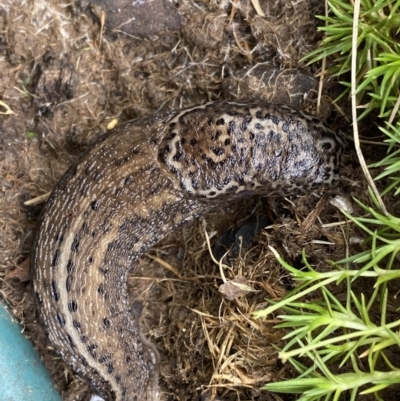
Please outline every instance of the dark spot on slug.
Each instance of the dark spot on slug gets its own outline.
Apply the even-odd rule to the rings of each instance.
[[[61,244],[62,243],[64,238],[62,232],[59,232],[56,237],[56,242],[57,242]]]
[[[73,280],[72,275],[68,275],[66,281],[66,288],[67,292],[70,292],[71,291],[72,281]]]
[[[88,259],[88,263],[91,264],[93,264],[94,260],[94,259],[91,255]]]
[[[194,145],[193,146],[197,144],[197,140],[198,139],[195,138],[191,139],[190,143],[192,144],[190,145]]]
[[[224,153],[224,149],[222,148],[213,148],[211,149],[213,153],[217,156],[222,156]]]
[[[111,322],[110,321],[107,317],[103,319],[103,323],[105,327],[109,328],[111,326]]]
[[[96,200],[92,202],[91,205],[92,210],[97,211],[99,207],[99,203],[98,200]]]
[[[105,355],[101,356],[98,360],[98,362],[102,364],[102,363],[106,362],[109,358],[109,357],[108,355]]]
[[[108,372],[110,374],[112,374],[114,370],[113,364],[112,363],[108,363],[110,364],[107,364]]]
[[[263,125],[259,123],[257,123],[254,125],[256,129],[261,130],[263,129]]]
[[[240,127],[240,128],[243,132],[247,130],[249,123],[248,121],[243,121]]]
[[[68,310],[71,312],[77,312],[78,308],[78,306],[76,302],[77,301],[72,301],[68,303]]]
[[[95,349],[99,347],[95,344],[91,344],[87,346],[87,351],[90,352]]]
[[[249,137],[250,140],[254,140],[255,136],[256,135],[252,132],[250,132]]]
[[[62,314],[61,313],[57,313],[56,316],[56,318],[60,325],[63,327],[65,326],[65,320]]]
[[[79,329],[81,326],[79,322],[75,320],[73,320],[73,326],[77,329]]]
[[[271,116],[271,120],[272,120],[274,124],[278,125],[280,121],[280,118],[276,116]]]
[[[57,303],[60,297],[59,293],[58,293],[55,281],[53,280],[51,283],[51,293],[53,294],[51,294],[53,298]]]
[[[267,140],[273,142],[279,142],[281,139],[281,135],[279,133],[272,130],[271,129],[267,136]]]
[[[73,253],[77,253],[78,252],[79,244],[79,235],[77,235],[79,234],[75,235],[74,239],[71,245],[71,250]]]
[[[222,118],[216,120],[216,124],[217,126],[220,125],[224,125],[225,123],[224,119]]]
[[[61,250],[57,249],[53,258],[52,262],[52,266],[55,267],[58,263],[60,255],[60,251]]]
[[[229,146],[231,143],[231,139],[228,138],[226,139],[224,144],[226,145],[224,146]]]
[[[72,260],[70,258],[67,263],[67,273],[71,273],[73,269],[74,265]]]
[[[235,129],[236,129],[236,125],[235,121],[230,121],[228,125],[228,134],[232,135],[230,134],[234,133]]]
[[[80,356],[79,361],[80,359],[81,364],[85,367],[87,367],[89,365],[87,361],[84,357]]]
[[[70,335],[68,334],[66,334],[69,344],[70,342],[71,347],[75,347],[75,345]]]
[[[173,160],[175,161],[179,161],[183,160],[185,156],[185,152],[181,151],[183,150],[178,150],[176,154],[173,156]]]
[[[218,140],[218,139],[222,134],[223,133],[219,130],[218,130],[214,133],[213,133],[211,137],[212,141],[214,141]]]
[[[89,352],[92,357],[92,358],[96,358],[97,357],[96,348],[97,348],[99,347],[95,344],[91,344],[87,346],[87,351]]]

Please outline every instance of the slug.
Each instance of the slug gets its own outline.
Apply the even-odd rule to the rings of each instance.
[[[159,399],[158,375],[159,355],[154,345],[142,334],[137,316],[133,312],[127,296],[127,272],[135,267],[135,260],[145,251],[175,229],[213,208],[229,201],[254,195],[269,196],[298,195],[338,183],[338,169],[344,142],[317,118],[284,105],[271,104],[264,101],[246,101],[240,102],[218,101],[181,110],[163,113],[129,122],[103,137],[67,171],[55,187],[43,209],[33,243],[31,258],[34,290],[40,316],[51,344],[72,369],[91,384],[95,392],[106,400],[125,401],[155,401]]]

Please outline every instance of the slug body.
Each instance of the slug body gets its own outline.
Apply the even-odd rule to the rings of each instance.
[[[282,196],[302,194],[337,182],[339,161],[343,146],[342,141],[317,118],[283,105],[275,105],[265,102],[216,102],[144,118],[127,124],[105,136],[70,168],[55,187],[42,212],[33,245],[31,258],[34,289],[40,313],[52,345],[72,369],[92,384],[97,393],[107,400],[128,401],[154,401],[158,399],[158,354],[154,346],[142,335],[137,317],[132,314],[127,295],[127,271],[135,268],[135,260],[146,250],[176,228],[224,202],[257,194],[264,196]]]

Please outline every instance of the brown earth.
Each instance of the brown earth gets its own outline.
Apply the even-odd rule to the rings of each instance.
[[[288,1],[202,0],[111,2],[65,2],[61,0],[4,0],[0,8],[0,99],[14,114],[0,114],[0,169],[1,173],[0,210],[0,284],[1,294],[38,350],[65,401],[87,399],[90,387],[68,369],[47,343],[33,303],[29,278],[29,249],[36,221],[42,206],[41,202],[23,203],[49,192],[70,164],[115,120],[120,122],[162,110],[169,110],[217,99],[260,98],[287,103],[318,115],[336,129],[348,130],[350,126],[346,103],[332,108],[332,101],[341,90],[330,78],[323,82],[319,108],[317,98],[320,81],[314,70],[299,60],[322,39],[316,30],[318,22],[314,15],[323,13],[323,1]],[[161,381],[168,400],[201,400],[201,394],[218,395],[227,400],[294,400],[292,396],[278,396],[259,389],[264,383],[293,376],[292,370],[278,360],[274,346],[282,346],[282,333],[273,328],[276,320],[256,321],[250,313],[266,305],[265,298],[280,298],[291,284],[267,246],[273,246],[289,263],[301,267],[301,253],[304,248],[310,261],[317,269],[328,269],[327,259],[338,260],[361,249],[352,239],[364,237],[337,209],[325,201],[306,228],[319,199],[312,195],[306,197],[274,200],[259,199],[227,205],[170,236],[140,260],[143,276],[130,279],[132,291],[138,285],[146,290],[144,320],[147,334],[161,352]],[[218,266],[212,261],[206,242],[207,232],[213,244],[230,227],[240,227],[254,214],[270,216],[270,224],[256,235],[248,248],[239,250],[237,257],[229,261],[230,268],[224,274],[229,280],[239,276],[253,290],[232,300],[225,299],[218,290],[223,281]],[[342,164],[342,185],[328,193],[329,197],[337,193],[368,202],[366,183],[350,144]],[[386,148],[365,144],[363,149],[368,158],[379,158],[385,154]],[[380,135],[371,125],[362,134],[371,137]],[[367,281],[359,290],[368,294],[372,289]],[[397,400],[396,392],[386,394],[385,401]],[[262,6],[258,14],[253,4]]]

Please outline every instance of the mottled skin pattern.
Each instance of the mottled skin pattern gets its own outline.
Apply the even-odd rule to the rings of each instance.
[[[67,172],[56,186],[42,212],[32,250],[33,283],[40,313],[52,345],[74,371],[90,382],[97,393],[107,400],[130,401],[154,401],[158,399],[158,354],[155,348],[141,333],[139,323],[133,314],[127,296],[127,271],[135,268],[135,260],[147,249],[173,230],[219,204],[231,200],[257,194],[268,196],[284,196],[300,194],[337,183],[339,161],[343,146],[342,141],[316,118],[283,105],[246,101],[242,102],[216,102],[137,120],[114,131],[102,139],[73,166]]]

